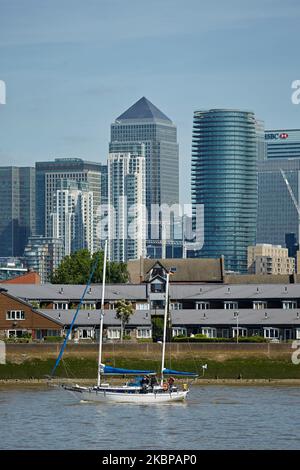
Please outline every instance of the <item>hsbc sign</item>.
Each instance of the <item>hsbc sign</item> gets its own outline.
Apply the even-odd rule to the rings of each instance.
[[[269,133],[265,134],[265,140],[284,140],[288,139],[289,135],[287,133],[283,132],[281,133]]]

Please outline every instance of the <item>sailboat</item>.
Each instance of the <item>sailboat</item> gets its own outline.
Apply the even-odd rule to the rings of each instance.
[[[158,379],[155,371],[151,370],[133,370],[113,367],[102,363],[103,331],[104,305],[105,297],[105,286],[107,255],[107,240],[105,243],[103,273],[100,323],[99,342],[98,369],[97,384],[93,386],[63,385],[64,389],[70,392],[82,401],[103,402],[136,403],[142,404],[165,403],[184,401],[189,393],[189,388],[187,384],[183,384],[182,388],[175,386],[173,376],[189,377],[196,378],[198,374],[191,372],[186,372],[173,370],[165,368],[165,360],[166,338],[169,289],[169,279],[170,273],[167,273],[166,284],[166,296],[164,316],[164,324],[162,348],[162,356],[160,380]],[[113,386],[102,380],[105,375],[116,376],[135,376],[134,380],[129,381],[123,385],[119,386]],[[58,360],[62,356],[63,348],[62,347]],[[170,376],[169,381],[165,380],[166,376]],[[58,363],[57,359],[55,369]],[[72,323],[69,332],[69,334],[72,326]]]

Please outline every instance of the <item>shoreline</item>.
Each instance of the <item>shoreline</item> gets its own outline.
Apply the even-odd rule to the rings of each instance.
[[[205,379],[197,379],[187,383],[192,383],[193,386],[208,386],[212,385],[221,386],[271,386],[300,386],[300,379]],[[50,379],[45,378],[43,379],[0,379],[0,389],[8,387],[52,387],[57,387],[65,383],[77,383],[83,385],[93,385],[93,379],[76,378],[68,379]],[[125,382],[127,379],[118,379],[114,378],[109,381],[116,384]],[[178,380],[178,382],[183,383],[183,380]]]

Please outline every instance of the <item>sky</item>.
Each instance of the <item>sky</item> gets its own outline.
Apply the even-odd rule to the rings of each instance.
[[[0,165],[34,166],[35,161],[50,160],[57,157],[79,157],[89,160],[106,162],[111,122],[144,95],[177,124],[180,150],[180,189],[182,202],[190,202],[190,168],[193,112],[200,109],[223,108],[250,109],[265,122],[266,128],[300,128],[300,106],[291,103],[292,81],[300,79],[299,41],[300,1],[294,0],[136,0],[0,0],[0,79],[6,83],[6,105],[0,105]]]

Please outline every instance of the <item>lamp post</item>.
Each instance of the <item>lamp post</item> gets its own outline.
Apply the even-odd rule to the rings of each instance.
[[[239,312],[237,311],[234,312],[234,316],[236,319],[236,341],[238,345],[239,339]]]

